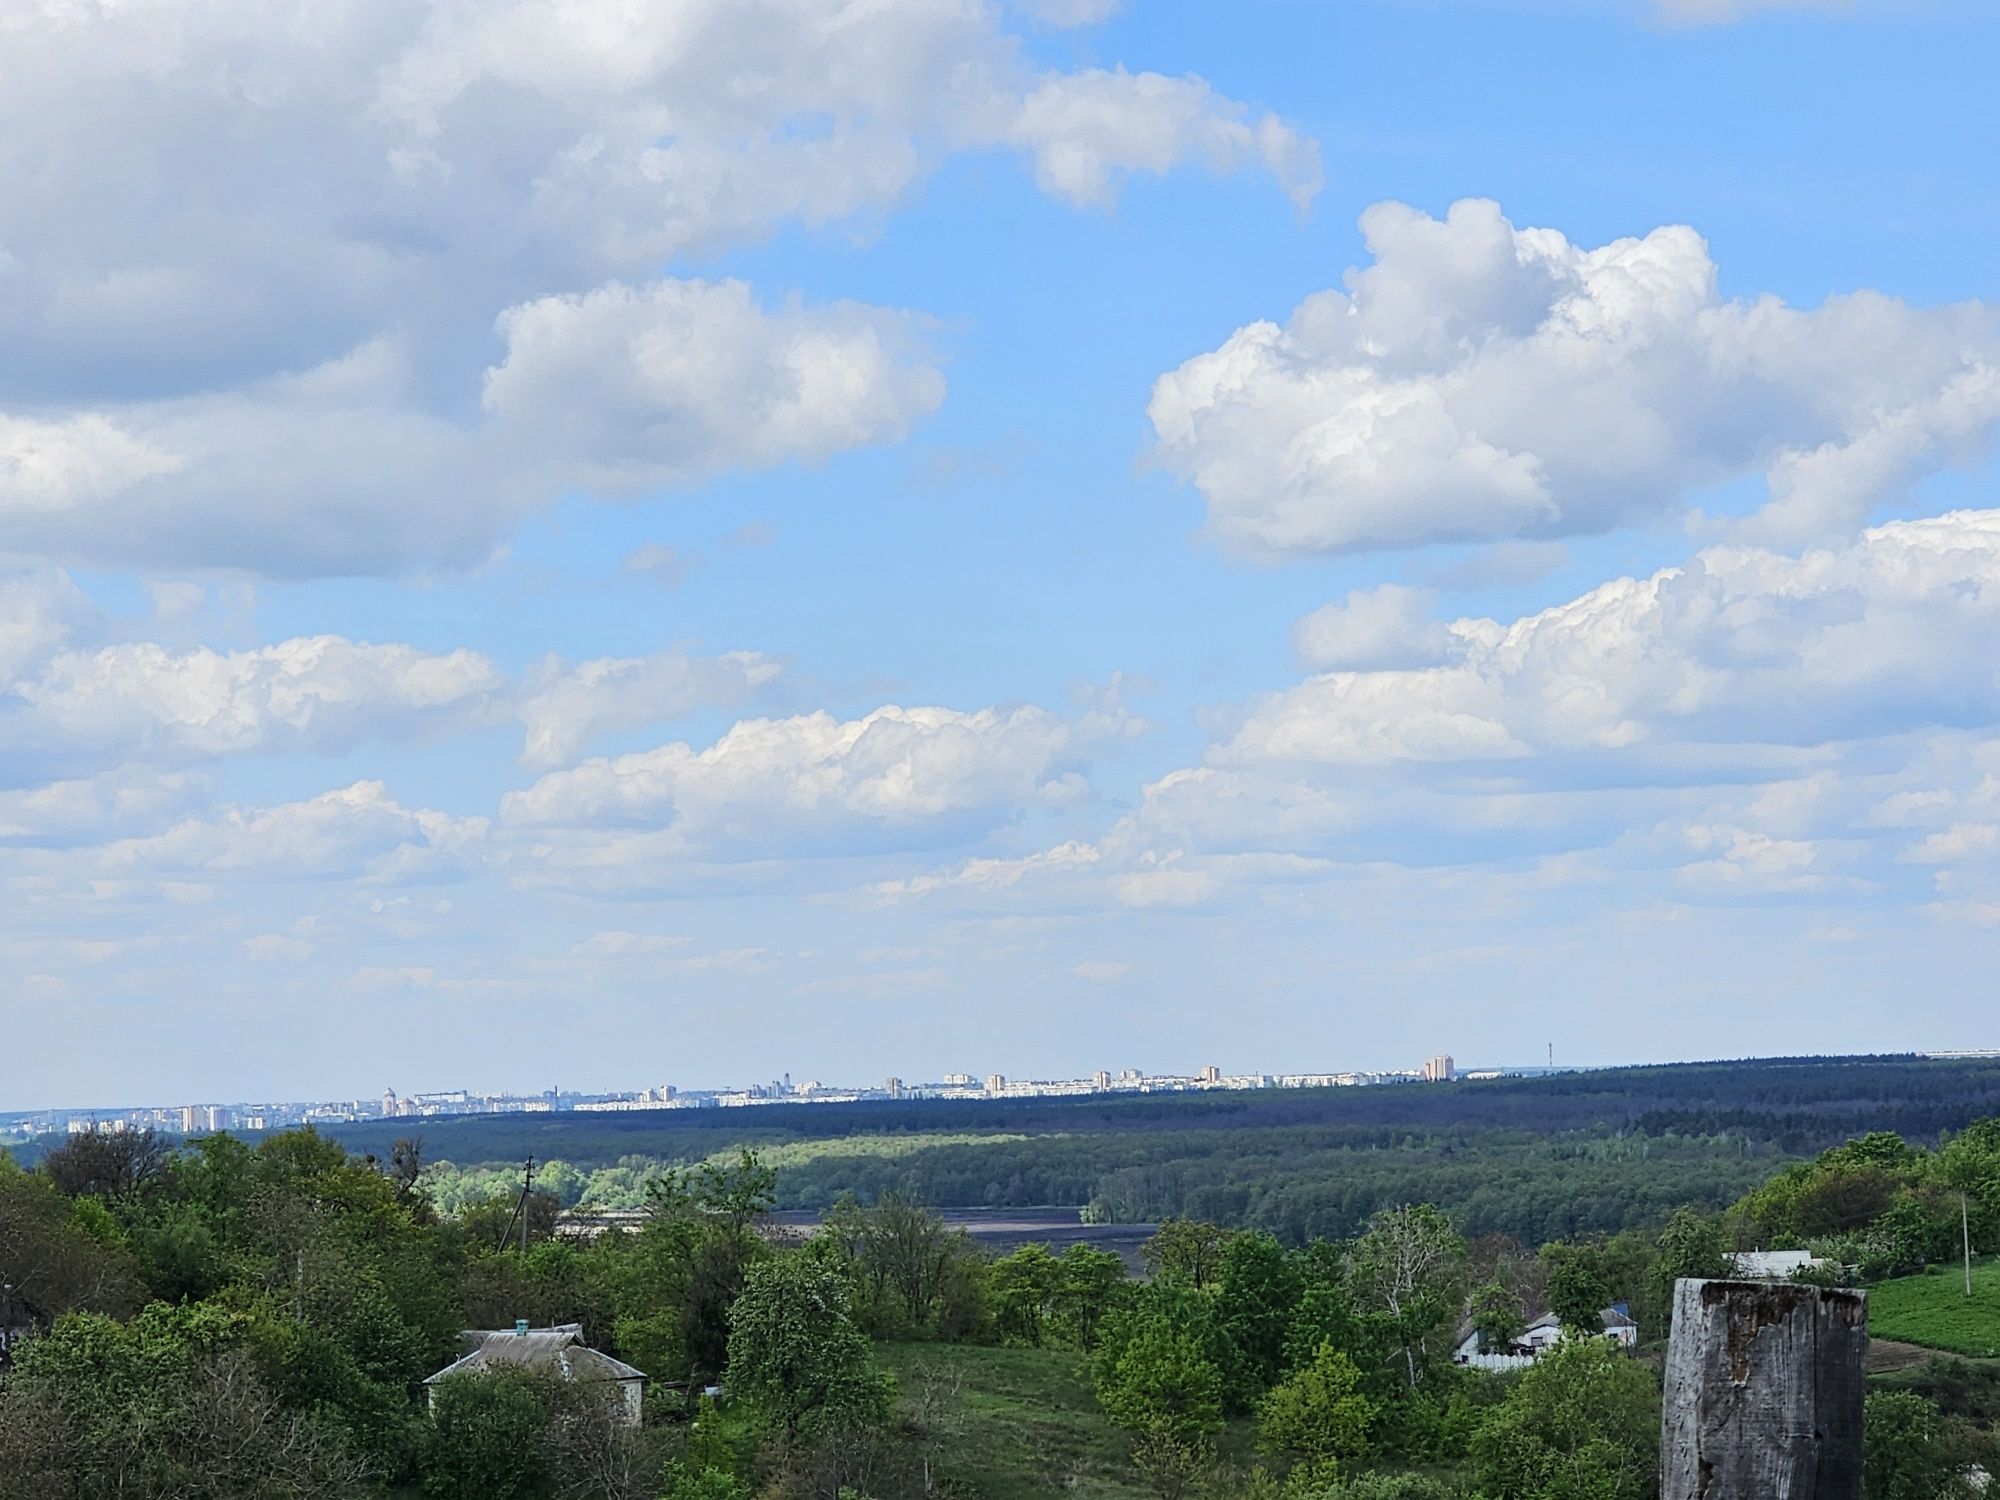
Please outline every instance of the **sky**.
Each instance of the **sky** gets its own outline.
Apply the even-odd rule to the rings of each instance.
[[[1991,1046],[2000,937],[2000,176],[1999,13],[1983,0],[1330,0],[14,0],[0,25],[0,1107],[371,1095],[379,1090],[700,1087],[760,1079],[1411,1066],[1440,1050],[1472,1066]]]

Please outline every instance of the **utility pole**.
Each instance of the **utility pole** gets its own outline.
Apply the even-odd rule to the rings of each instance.
[[[521,1229],[521,1250],[524,1258],[527,1252],[529,1240],[529,1215],[527,1211],[527,1204],[531,1195],[535,1163],[531,1155],[527,1160],[525,1168],[524,1185],[520,1207]]]
[[[1961,1191],[1961,1209],[1965,1296],[1970,1299],[1973,1293],[1970,1261],[1969,1212],[1966,1192]]]
[[[504,1250],[513,1232],[515,1221],[519,1220],[521,1232],[521,1250],[524,1257],[528,1249],[529,1227],[526,1205],[531,1192],[535,1165],[534,1159],[531,1155],[526,1162],[524,1170],[524,1185],[518,1198],[514,1212],[500,1238],[496,1249]]]

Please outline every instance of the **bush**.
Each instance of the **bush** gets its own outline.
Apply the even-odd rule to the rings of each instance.
[[[1879,1391],[1868,1394],[1864,1406],[1864,1500],[1970,1500],[1978,1492],[1967,1479],[1944,1420],[1934,1403],[1910,1391]]]
[[[438,1500],[521,1500],[540,1494],[546,1483],[546,1447],[551,1416],[550,1395],[539,1380],[514,1372],[457,1375],[434,1386],[431,1426],[421,1446],[420,1473],[423,1493]]]
[[[1660,1404],[1654,1376],[1605,1339],[1570,1339],[1559,1344],[1531,1366],[1473,1439],[1473,1454],[1483,1493],[1490,1500],[1649,1500],[1656,1494]]]
[[[1321,1346],[1312,1364],[1294,1372],[1270,1391],[1258,1410],[1257,1425],[1261,1445],[1292,1463],[1294,1475],[1309,1482],[1335,1479],[1344,1463],[1367,1456],[1370,1430],[1377,1408],[1360,1390],[1361,1375],[1351,1359],[1328,1343]]]
[[[1415,1474],[1363,1474],[1323,1489],[1314,1490],[1305,1500],[1453,1500],[1457,1492],[1438,1480]]]

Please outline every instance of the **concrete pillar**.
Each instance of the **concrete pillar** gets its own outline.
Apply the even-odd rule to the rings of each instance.
[[[1862,1412],[1867,1334],[1866,1293],[1791,1283],[1683,1279],[1676,1284],[1673,1325],[1665,1379],[1662,1443],[1662,1500],[1860,1500],[1862,1492]]]

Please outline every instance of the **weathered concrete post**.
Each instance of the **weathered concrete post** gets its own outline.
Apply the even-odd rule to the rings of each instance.
[[[1862,1492],[1862,1413],[1867,1322],[1865,1292],[1789,1283],[1683,1279],[1676,1284],[1673,1326],[1665,1378],[1662,1444],[1662,1500],[1858,1500]]]

